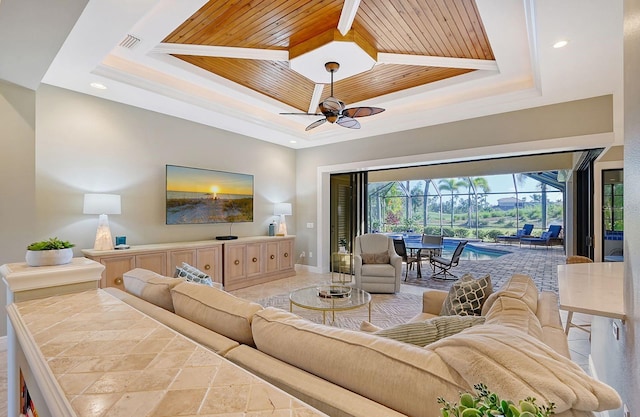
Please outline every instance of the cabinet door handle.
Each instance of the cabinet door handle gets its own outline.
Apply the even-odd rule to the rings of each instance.
[[[234,263],[234,265],[239,265],[240,261],[239,260],[235,260]]]
[[[284,253],[283,257],[284,256],[286,258],[290,255],[288,253]]]
[[[270,257],[270,259],[273,259],[271,260],[275,259],[275,255],[273,254],[271,254]]]
[[[211,266],[208,264],[207,263],[204,267],[205,270],[210,270]]]
[[[255,257],[253,257],[252,260],[252,262],[256,263],[257,262],[257,258]]]
[[[123,279],[122,277],[118,277],[114,279],[114,284],[119,285],[121,285],[123,283]]]

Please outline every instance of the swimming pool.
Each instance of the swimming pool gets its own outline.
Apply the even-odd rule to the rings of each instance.
[[[470,242],[465,247],[460,258],[462,260],[491,260],[512,252],[506,250],[496,249],[484,246],[475,245]],[[444,244],[442,257],[450,259],[459,241],[445,239]]]

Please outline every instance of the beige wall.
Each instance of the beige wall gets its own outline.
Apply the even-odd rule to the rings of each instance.
[[[273,220],[273,202],[295,202],[295,152],[290,149],[206,126],[54,87],[44,85],[37,91],[36,168],[36,184],[37,232],[34,239],[56,236],[77,243],[77,249],[92,247],[98,216],[82,214],[83,194],[87,192],[104,192],[120,194],[122,199],[122,214],[108,216],[113,235],[126,235],[128,244],[141,244],[206,239],[229,234],[229,224],[183,225],[165,225],[165,165],[170,164],[250,174],[254,175],[254,222],[233,224],[231,232],[238,235],[267,235],[269,221]],[[295,234],[295,224],[289,221],[289,234]]]
[[[578,150],[611,145],[614,140],[613,129],[612,96],[604,96],[591,99],[581,100],[451,123],[337,144],[297,151],[297,231],[297,251],[313,252],[314,257],[305,259],[310,269],[320,271],[328,270],[329,220],[328,180],[330,173],[401,167],[420,164],[424,165],[514,156],[542,152],[556,152]],[[304,227],[307,222],[313,222],[318,227],[312,230]]]
[[[27,246],[33,233],[33,220],[35,216],[35,181],[34,148],[35,128],[35,92],[0,81],[0,142],[2,149],[0,153],[0,226],[0,264],[17,261],[23,261]],[[6,316],[3,307],[0,313],[0,335],[6,335]],[[0,306],[6,305],[6,289],[4,283],[0,283]]]
[[[9,260],[24,258],[26,247],[29,243],[29,237],[34,214],[35,189],[34,185],[35,171],[34,149],[35,141],[35,93],[30,90],[13,85],[0,82],[0,140],[2,147],[0,154],[0,185],[2,200],[0,207],[0,218],[2,234],[0,241],[0,262],[4,263]]]
[[[625,275],[624,280],[624,308],[627,319],[623,325],[620,321],[601,318],[595,318],[592,325],[592,339],[600,342],[592,345],[592,356],[599,377],[612,386],[620,393],[630,412],[630,416],[640,416],[640,397],[637,392],[640,385],[640,256],[640,190],[638,186],[640,182],[640,118],[640,81],[637,75],[640,70],[640,28],[635,17],[640,13],[640,0],[625,0],[624,56],[624,234]],[[612,327],[614,322],[620,327],[620,337],[617,341],[613,336]],[[610,417],[623,417],[622,409],[610,413]]]

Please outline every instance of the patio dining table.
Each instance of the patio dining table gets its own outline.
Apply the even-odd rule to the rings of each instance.
[[[417,265],[417,277],[420,278],[422,277],[421,272],[421,259],[423,250],[428,252],[429,258],[433,252],[438,250],[442,250],[443,246],[438,244],[430,243],[424,243],[420,241],[411,240],[405,239],[405,245],[408,250],[417,252],[417,256],[418,260]]]

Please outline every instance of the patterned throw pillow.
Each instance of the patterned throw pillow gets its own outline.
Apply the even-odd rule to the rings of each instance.
[[[464,316],[469,315],[480,315],[485,300],[493,291],[490,274],[475,280],[471,274],[464,274],[458,281],[454,282],[442,307],[440,314],[441,316],[452,315],[460,315]]]
[[[176,266],[176,277],[180,277],[184,278],[188,281],[205,285],[213,286],[213,281],[210,276],[206,274],[198,269],[184,262],[183,262],[181,267]]]
[[[440,339],[457,333],[469,327],[485,323],[485,318],[478,316],[442,316],[419,322],[413,322],[399,325],[372,333],[376,335],[423,347]]]
[[[385,264],[390,263],[390,259],[389,255],[387,251],[379,253],[362,253],[361,256],[363,264]]]

